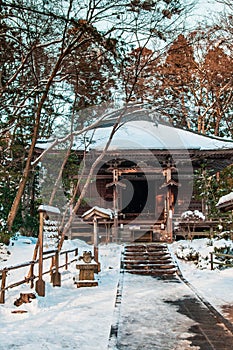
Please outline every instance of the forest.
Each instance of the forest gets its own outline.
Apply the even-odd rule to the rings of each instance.
[[[116,3],[108,0],[2,0],[0,4],[0,134],[0,241],[6,240],[19,229],[26,234],[37,235],[38,225],[37,209],[41,202],[39,176],[41,159],[35,151],[38,140],[62,140],[69,143],[69,150],[71,150],[74,135],[80,135],[98,123],[101,118],[113,109],[117,110],[128,104],[139,104],[154,111],[172,125],[207,135],[232,139],[233,131],[233,58],[232,54],[233,28],[233,6],[231,0],[214,0],[224,6],[224,10],[212,17],[201,21],[191,21],[193,10],[199,1],[165,0],[120,0]],[[202,194],[209,187],[208,194],[213,204],[218,196],[229,192],[232,188],[232,167],[225,170],[220,181],[207,176],[203,184]],[[50,195],[49,204],[53,204],[56,193],[56,185]],[[63,169],[67,161],[71,162],[70,153],[66,153],[64,156]],[[67,195],[67,202],[71,199]]]

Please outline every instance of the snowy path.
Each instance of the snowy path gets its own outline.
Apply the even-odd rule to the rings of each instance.
[[[5,304],[0,305],[0,350],[60,350],[65,349],[69,350],[73,349],[86,350],[102,350],[107,349],[111,324],[113,315],[117,284],[119,279],[119,273],[120,255],[121,247],[113,244],[109,247],[105,245],[101,246],[100,250],[101,266],[101,272],[97,277],[99,283],[98,287],[86,288],[77,288],[73,280],[78,272],[74,264],[70,266],[68,271],[63,270],[61,275],[62,287],[52,287],[49,276],[45,276],[46,282],[46,293],[45,297],[38,297],[29,304],[24,304],[18,308],[14,306],[14,302],[19,296],[19,292],[31,291],[27,285],[23,285],[7,291]],[[8,265],[12,265],[25,259],[30,260],[34,245],[23,244],[20,240],[11,248],[12,254],[8,261]],[[78,240],[79,252],[81,255],[83,250],[89,250],[90,246],[83,244],[83,247]],[[28,312],[23,314],[11,314],[16,310],[25,310]],[[18,278],[22,278],[22,271],[16,270],[19,274]],[[9,275],[8,279],[10,282],[14,275]],[[76,242],[69,242],[72,246]]]
[[[221,339],[225,342],[223,347],[219,345],[215,350],[233,350],[231,337],[221,324],[216,324],[216,320],[210,318],[203,304],[198,301],[193,291],[178,280],[167,281],[147,276],[131,275],[127,273],[120,274],[120,259],[122,246],[114,244],[100,246],[101,273],[97,276],[99,283],[98,287],[77,289],[72,278],[77,275],[75,263],[69,267],[69,271],[62,270],[62,286],[53,288],[46,276],[46,297],[36,297],[30,304],[24,304],[18,308],[13,304],[20,292],[31,291],[26,284],[7,291],[5,304],[0,305],[0,350],[60,350],[64,349],[93,350],[107,350],[111,326],[118,320],[118,332],[117,345],[112,341],[108,349],[127,350],[211,350],[215,349],[212,345],[206,345],[206,338],[212,333],[214,343]],[[221,271],[199,270],[193,264],[179,261],[179,265],[185,278],[189,281],[202,296],[221,312],[221,305],[233,306],[232,288],[233,286],[232,269]],[[14,265],[31,259],[35,243],[29,244],[28,239],[21,237],[14,245],[9,247],[11,254],[7,262],[1,265]],[[79,254],[93,248],[78,240],[65,242],[65,249],[79,247]],[[115,302],[118,282],[123,276],[123,283],[119,291],[122,296],[120,305],[115,309]],[[12,314],[12,311],[21,309],[27,310],[26,314]],[[6,278],[9,282],[13,281],[13,272]],[[22,279],[22,271],[16,270],[19,275],[14,277]]]
[[[176,300],[190,295],[190,291],[185,285],[174,280],[169,282],[148,276],[132,275],[125,273],[123,285],[122,301],[120,309],[120,320],[118,328],[118,335],[117,343],[115,348],[121,350],[135,350],[139,349],[152,350],[191,349],[189,346],[190,342],[185,339],[189,336],[188,330],[195,323],[187,317],[182,315],[177,312],[177,307],[167,302]]]
[[[233,346],[232,335],[223,325],[218,323],[216,319],[202,303],[198,300],[193,292],[182,282],[177,277],[170,280],[164,280],[147,276],[132,275],[125,273],[123,281],[122,299],[120,309],[117,339],[110,349],[125,350],[181,350],[214,349],[218,350],[223,349],[232,350]]]

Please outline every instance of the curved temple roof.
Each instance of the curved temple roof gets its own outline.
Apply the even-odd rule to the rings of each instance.
[[[214,150],[233,149],[233,141],[223,139],[219,138],[206,136],[160,123],[156,123],[151,121],[141,120],[136,120],[132,121],[129,121],[121,125],[117,130],[114,135],[108,150],[123,150],[151,149],[158,150],[171,149],[204,150]],[[106,126],[104,127],[100,127],[89,133],[88,137],[92,138],[93,143],[90,144],[90,149],[101,150],[105,145],[109,137],[112,130],[112,126]]]
[[[176,163],[179,158],[182,165],[185,159],[188,163],[192,162],[197,168],[203,160],[209,168],[216,171],[220,171],[227,166],[233,164],[233,141],[217,137],[212,137],[199,134],[195,132],[174,127],[158,118],[151,115],[143,110],[140,110],[133,113],[129,113],[123,116],[121,124],[117,127],[107,151],[110,156],[113,151],[115,157],[122,157],[118,153],[130,154],[134,154],[134,159],[142,161],[153,154],[157,154],[160,157],[174,156]],[[87,132],[75,137],[72,149],[82,153],[84,149],[88,151],[100,152],[104,149],[119,115],[118,111],[110,118],[102,119],[96,128],[89,129]],[[43,149],[50,148],[53,142],[47,142],[45,143],[38,143],[36,146],[40,153]],[[65,143],[60,145],[55,144],[55,148],[51,148],[51,152],[66,151]],[[69,144],[67,146],[68,150]]]
[[[191,131],[172,126],[146,110],[140,108],[135,111],[130,110],[122,116],[120,125],[118,125],[108,148],[109,151],[138,150],[146,149],[151,150],[191,150],[208,151],[233,150],[233,141],[217,137],[212,137],[204,135]],[[108,141],[118,117],[122,112],[118,109],[107,117],[102,119],[96,127],[80,135],[75,137],[74,149],[82,151],[83,149],[101,151],[105,146]],[[49,148],[52,142],[37,143],[37,148],[44,149]]]

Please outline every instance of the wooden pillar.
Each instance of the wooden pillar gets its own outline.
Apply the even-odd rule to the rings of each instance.
[[[34,286],[34,263],[33,263],[30,268],[30,272],[29,276],[30,280],[30,285],[32,289]]]
[[[93,219],[93,228],[94,244],[94,259],[98,266],[98,268],[96,272],[100,272],[100,268],[98,249],[98,224],[96,214]]]
[[[113,234],[114,236],[114,240],[116,241],[118,237],[118,193],[117,189],[118,175],[118,169],[114,169],[113,172],[113,184],[114,182],[113,191],[113,198],[114,216],[114,222],[113,226],[114,230]]]
[[[68,254],[66,251],[65,256],[65,269],[68,270]]]
[[[119,180],[119,170],[115,167],[118,165],[113,165],[116,166],[112,169],[113,173],[113,180],[112,182],[107,184],[106,187],[106,188],[114,186],[113,187],[113,209],[114,213],[113,224],[113,240],[115,240],[115,242],[118,238],[118,223],[119,225],[118,218],[119,205],[118,200],[119,202],[118,193],[118,186],[124,188],[126,188],[126,185],[117,180]]]
[[[98,231],[97,218],[98,217],[94,216],[93,221],[93,229],[94,245],[94,259],[98,264]]]
[[[172,241],[173,231],[173,200],[172,195],[171,186],[168,186],[167,195],[167,206],[168,210],[167,221],[167,232],[169,236],[169,240]]]
[[[45,283],[42,278],[43,272],[43,229],[44,213],[43,211],[39,211],[39,238],[38,236],[39,244],[39,269],[38,273],[39,277],[37,281],[36,280],[36,285],[35,289],[39,296],[45,296]]]
[[[167,195],[166,201],[167,219],[166,221],[167,231],[169,241],[172,241],[173,235],[173,217],[174,205],[172,189],[173,180],[172,179],[172,169],[171,165],[168,164],[168,166],[165,172],[166,179]]]
[[[55,271],[52,276],[53,286],[61,286],[61,274],[59,272],[59,253],[60,252],[56,251],[55,256]]]
[[[4,304],[5,302],[5,289],[6,281],[7,271],[3,271],[2,274],[1,290],[0,293],[0,304]]]

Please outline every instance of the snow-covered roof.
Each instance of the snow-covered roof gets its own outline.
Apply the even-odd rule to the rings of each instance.
[[[225,211],[229,210],[233,210],[233,192],[230,193],[224,196],[220,197],[219,201],[218,202],[216,205],[219,209],[223,209]]]
[[[114,135],[110,145],[109,150],[135,149],[158,149],[162,150],[167,149],[189,149],[206,150],[229,149],[233,149],[233,142],[219,138],[210,137],[202,135],[185,130],[162,124],[144,120],[128,121],[118,129]],[[93,137],[93,142],[90,146],[91,149],[102,149],[106,143],[112,130],[111,126],[107,127],[97,128]]]
[[[185,149],[190,150],[198,150],[202,151],[213,150],[233,150],[233,141],[228,139],[203,135],[187,130],[172,126],[159,120],[154,120],[143,111],[139,116],[131,116],[123,119],[123,123],[119,126],[114,134],[108,149],[109,151],[120,150],[135,150],[139,149],[162,150],[181,150]],[[116,118],[111,118],[103,121],[95,128],[88,131],[84,134],[79,135],[74,138],[73,148],[77,150],[83,150],[84,148],[87,150],[100,150],[104,148],[112,132]],[[52,142],[50,139],[47,143],[39,142],[36,146],[41,149],[45,149],[51,146]]]
[[[112,217],[113,219],[113,214],[114,214],[113,210],[109,209],[102,208],[102,207],[95,206],[93,207],[84,213],[83,213],[82,217],[84,218],[89,217],[93,214],[96,214],[102,216],[106,216],[111,219]]]
[[[40,205],[38,209],[38,211],[43,211],[55,214],[60,214],[60,210],[56,207],[47,205]]]

